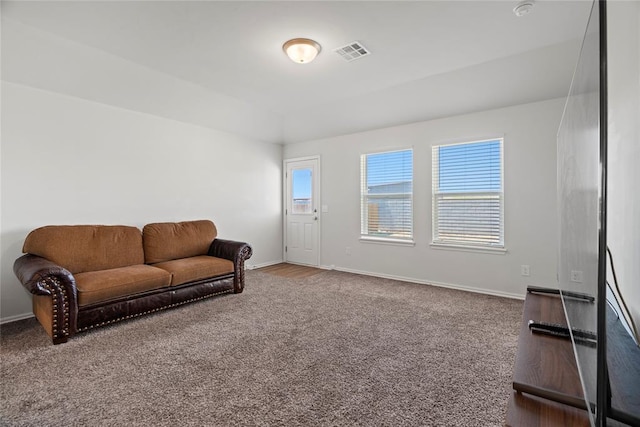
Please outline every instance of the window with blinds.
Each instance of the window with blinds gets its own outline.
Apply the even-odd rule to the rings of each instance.
[[[503,179],[503,139],[490,140],[432,147],[433,199],[433,243],[437,244],[504,248]]]
[[[361,237],[387,240],[401,240],[411,241],[413,237],[413,150],[405,150],[361,155]]]

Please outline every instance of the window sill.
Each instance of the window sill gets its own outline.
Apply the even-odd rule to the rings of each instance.
[[[383,244],[401,246],[415,246],[415,242],[412,240],[397,239],[389,238],[370,237],[366,236],[361,236],[360,239],[361,242],[366,243]]]
[[[507,253],[507,248],[486,247],[466,245],[460,245],[440,243],[433,243],[433,242],[429,244],[433,249],[442,250],[448,250],[468,252],[472,252],[489,253],[499,255],[503,255]]]

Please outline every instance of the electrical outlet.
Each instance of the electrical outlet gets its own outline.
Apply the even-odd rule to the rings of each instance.
[[[524,276],[530,276],[530,266],[528,265],[521,265],[521,275]]]
[[[570,279],[572,282],[581,283],[583,282],[583,272],[578,270],[572,270],[570,274]]]
[[[348,255],[351,255],[351,248],[347,246],[345,249],[345,253]]]

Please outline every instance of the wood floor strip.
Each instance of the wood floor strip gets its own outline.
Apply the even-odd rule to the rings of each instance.
[[[287,278],[300,279],[310,277],[323,271],[323,270],[318,268],[306,266],[285,263],[281,263],[275,265],[264,267],[257,270],[265,273]]]

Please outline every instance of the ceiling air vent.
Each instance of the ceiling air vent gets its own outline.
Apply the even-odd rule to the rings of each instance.
[[[346,62],[350,62],[361,57],[370,55],[370,51],[359,42],[355,41],[343,46],[338,48],[334,50],[337,54],[341,56]]]

